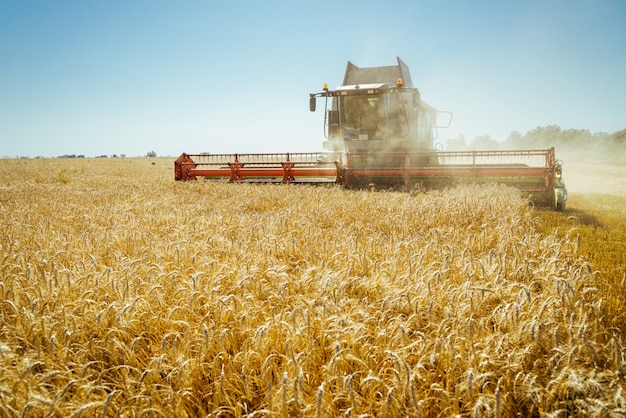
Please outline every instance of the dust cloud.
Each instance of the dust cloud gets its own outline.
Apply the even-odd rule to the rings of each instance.
[[[596,147],[580,147],[573,149],[564,145],[556,145],[555,149],[556,157],[563,162],[563,178],[570,194],[607,194],[619,196],[626,196],[626,166],[610,152],[601,150]]]
[[[608,194],[620,196],[626,196],[626,167],[622,165],[589,162],[585,163],[579,162],[564,162],[563,169],[563,177],[569,193],[580,194],[587,194],[591,193]]]

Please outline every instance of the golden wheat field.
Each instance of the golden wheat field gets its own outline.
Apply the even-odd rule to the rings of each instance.
[[[624,335],[606,316],[600,274],[581,252],[579,234],[540,232],[534,210],[512,189],[491,185],[421,193],[351,191],[333,187],[174,182],[173,159],[69,159],[3,160],[0,166],[0,369],[0,417],[206,417],[298,417],[440,417],[626,416]]]

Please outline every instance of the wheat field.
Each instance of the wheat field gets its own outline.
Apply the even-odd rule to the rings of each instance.
[[[173,159],[2,160],[0,193],[0,417],[194,417],[198,416],[255,417],[293,416],[312,417],[440,417],[626,416],[623,335],[604,318],[595,269],[578,253],[580,242],[575,233],[559,236],[537,232],[533,210],[513,189],[492,185],[419,193],[351,191],[335,187],[173,182]]]

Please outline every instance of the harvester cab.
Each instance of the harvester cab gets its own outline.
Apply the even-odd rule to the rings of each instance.
[[[432,150],[436,134],[437,110],[421,100],[419,90],[413,87],[408,67],[399,57],[397,66],[360,68],[348,61],[343,84],[334,90],[329,90],[325,84],[322,92],[310,94],[310,110],[315,112],[317,97],[325,98],[324,149],[331,151],[346,152],[395,152]]]
[[[568,193],[563,182],[561,162],[556,159],[554,148],[541,150],[485,151],[441,151],[435,149],[434,142],[437,137],[437,128],[449,126],[451,119],[451,112],[439,112],[421,99],[420,92],[413,86],[408,67],[399,57],[395,66],[360,68],[349,61],[342,85],[331,91],[326,84],[321,92],[309,94],[309,109],[316,112],[318,97],[325,100],[323,152],[300,153],[242,154],[183,154],[174,162],[175,180],[220,179],[232,182],[333,183],[348,187],[437,188],[463,183],[503,183],[517,188],[536,201],[545,202],[557,210],[564,210]],[[448,123],[438,123],[438,114],[449,114]]]

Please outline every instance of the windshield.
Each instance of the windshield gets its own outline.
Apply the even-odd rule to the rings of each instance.
[[[373,140],[388,139],[392,137],[406,137],[408,133],[408,117],[405,105],[404,95],[384,93],[385,94],[341,96],[339,102],[340,121],[344,134],[344,138],[350,140]]]

